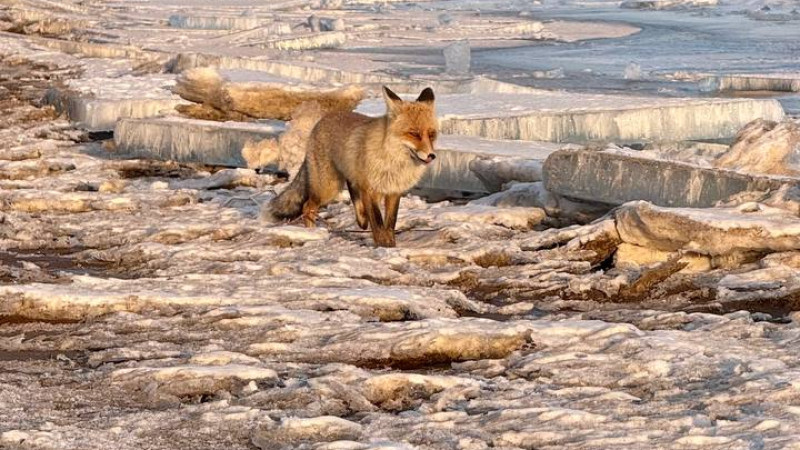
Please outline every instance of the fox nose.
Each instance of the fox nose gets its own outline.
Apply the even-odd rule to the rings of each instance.
[[[429,154],[428,154],[426,159],[426,163],[429,163],[436,159],[436,155],[432,153],[431,153]]]

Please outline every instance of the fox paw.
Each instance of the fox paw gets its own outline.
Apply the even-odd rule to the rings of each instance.
[[[394,233],[382,232],[384,233],[377,233],[373,234],[373,240],[376,246],[381,247],[396,247],[396,242],[395,238]]]

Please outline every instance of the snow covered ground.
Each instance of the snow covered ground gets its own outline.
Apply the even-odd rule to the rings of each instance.
[[[396,2],[358,0],[110,1],[17,0],[0,4],[0,259],[0,448],[17,449],[534,449],[785,449],[800,448],[800,197],[796,175],[799,135],[792,89],[752,93],[759,101],[730,100],[707,80],[753,78],[785,80],[758,89],[778,89],[797,76],[794,2],[603,1],[451,0]],[[347,195],[323,210],[319,228],[263,223],[258,214],[296,168],[314,114],[294,110],[289,121],[210,122],[183,117],[171,106],[191,104],[171,92],[177,73],[205,64],[219,66],[231,82],[284,86],[287,93],[361,85],[372,96],[383,82],[410,96],[429,83],[441,92],[443,125],[456,116],[484,120],[472,132],[441,137],[441,163],[401,205],[396,248],[377,248],[357,225]],[[600,139],[588,146],[573,134],[546,142],[490,139],[494,121],[564,110]],[[470,74],[447,73],[442,49],[466,38],[472,49]],[[70,99],[108,103],[100,128],[68,115]],[[125,101],[173,102],[129,114]],[[639,130],[629,149],[611,145],[625,129]],[[553,134],[562,126],[542,118],[540,134]],[[685,142],[702,127],[704,136],[726,142]],[[380,101],[369,99],[359,108],[380,113]],[[220,113],[224,101],[199,105]]]

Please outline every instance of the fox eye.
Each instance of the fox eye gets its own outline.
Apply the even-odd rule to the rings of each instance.
[[[421,140],[421,136],[419,132],[409,132],[409,135],[413,138],[419,140]]]
[[[437,137],[437,132],[435,131],[431,131],[429,134],[430,141],[431,140],[435,140]]]

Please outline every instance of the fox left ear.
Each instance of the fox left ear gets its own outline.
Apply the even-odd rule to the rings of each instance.
[[[429,87],[424,89],[416,100],[417,102],[430,103],[434,102],[435,99],[433,90]]]

